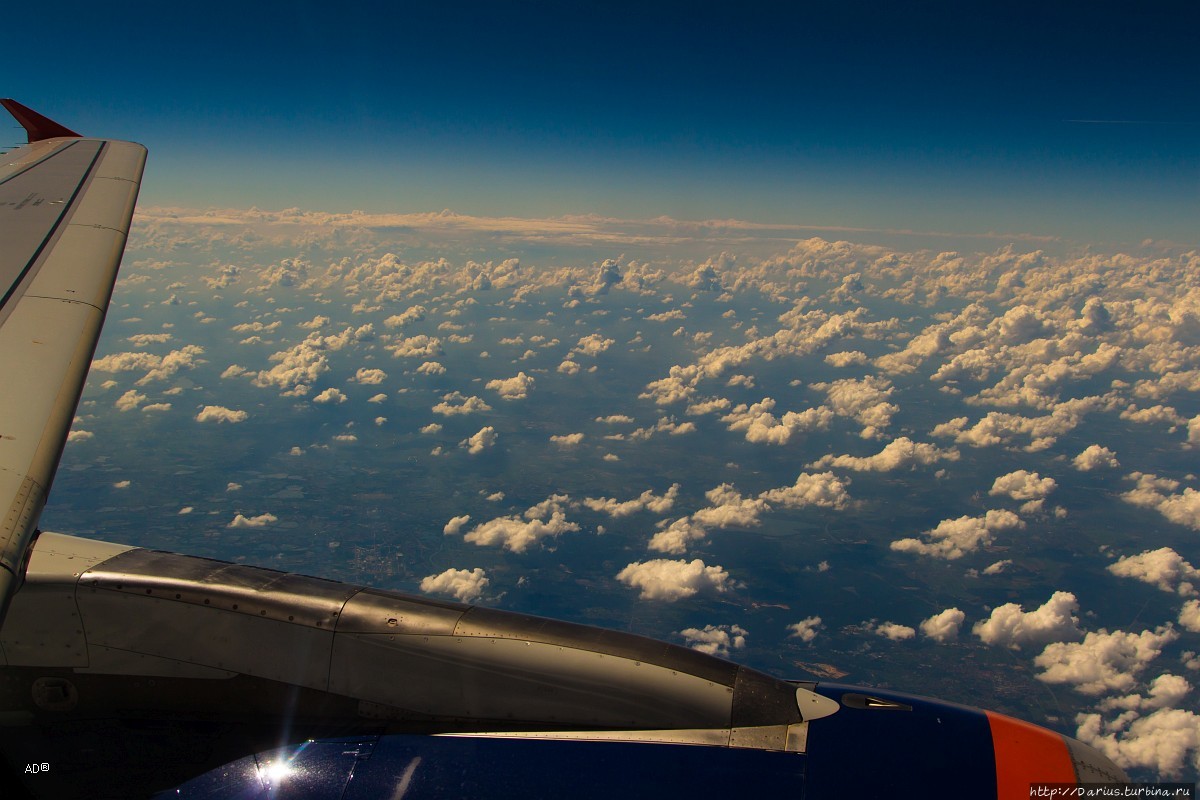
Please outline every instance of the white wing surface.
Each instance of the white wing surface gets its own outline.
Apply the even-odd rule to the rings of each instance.
[[[0,623],[23,574],[25,559],[59,461],[105,316],[128,233],[146,156],[145,147],[135,143],[82,137],[11,100],[0,100],[27,130],[30,144],[0,156]]]

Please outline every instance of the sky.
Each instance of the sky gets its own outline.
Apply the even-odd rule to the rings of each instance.
[[[56,13],[52,30],[32,5],[6,10],[7,27],[48,32],[6,42],[8,73],[0,91],[84,133],[142,141],[152,153],[141,197],[142,205],[390,212],[453,210],[466,214],[541,217],[588,213],[624,219],[736,219],[775,224],[1060,237],[1074,244],[1136,244],[1148,239],[1195,247],[1200,206],[1200,78],[1189,37],[1200,14],[1185,3],[1141,3],[1135,13],[1106,4],[837,4],[754,4],[748,8],[703,4],[466,3],[450,6],[368,3],[241,6],[222,2],[193,6],[153,3],[66,4]]]

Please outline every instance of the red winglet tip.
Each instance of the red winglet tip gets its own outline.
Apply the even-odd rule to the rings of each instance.
[[[0,99],[0,105],[4,106],[17,120],[27,132],[28,141],[32,142],[59,137],[81,137],[81,135],[50,119],[36,112],[13,99]]]

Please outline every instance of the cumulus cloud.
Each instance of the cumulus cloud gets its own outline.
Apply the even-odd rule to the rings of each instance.
[[[72,430],[68,435],[67,442],[79,442],[88,440],[94,438],[94,433],[86,430]]]
[[[1175,551],[1167,546],[1151,551],[1144,551],[1137,555],[1123,557],[1108,567],[1108,571],[1117,576],[1132,578],[1153,585],[1166,592],[1177,593],[1183,596],[1193,596],[1197,594],[1196,583],[1200,581],[1200,570],[1194,567]]]
[[[1006,496],[1019,501],[1040,500],[1049,495],[1057,486],[1056,480],[1048,477],[1043,478],[1036,472],[1030,472],[1026,470],[1018,470],[996,478],[989,492],[991,496]]]
[[[451,518],[446,524],[443,529],[444,535],[455,535],[459,533],[464,525],[471,520],[470,515],[463,515]]]
[[[869,376],[860,380],[848,378],[826,383],[812,384],[812,388],[827,392],[828,404],[834,413],[840,416],[853,418],[863,426],[862,438],[873,438],[881,435],[882,430],[890,424],[892,416],[899,411],[899,407],[887,400],[895,391],[890,381],[885,378]]]
[[[901,641],[915,638],[916,632],[914,628],[889,621],[868,626],[875,634],[893,641]]]
[[[114,407],[122,412],[131,411],[137,409],[139,405],[147,399],[145,395],[131,389],[126,392],[114,402]]]
[[[1072,462],[1076,469],[1082,471],[1090,471],[1105,468],[1114,468],[1119,466],[1115,452],[1105,447],[1094,444],[1088,447],[1076,456]]]
[[[440,375],[445,374],[447,370],[440,362],[434,361],[424,361],[416,370],[417,374],[432,375]]]
[[[492,380],[486,383],[485,388],[496,391],[502,399],[509,400],[526,399],[536,380],[522,371],[512,378]]]
[[[965,614],[957,608],[949,608],[924,620],[920,624],[920,629],[923,635],[936,641],[945,642],[956,639],[960,628],[965,618]]]
[[[1130,691],[1137,683],[1137,676],[1149,663],[1160,655],[1163,647],[1178,638],[1179,634],[1168,626],[1137,634],[1120,631],[1109,632],[1103,629],[1095,632],[1088,632],[1081,642],[1051,642],[1034,660],[1034,664],[1043,671],[1036,677],[1041,681],[1054,684],[1067,684],[1083,694],[1096,695],[1114,691]]]
[[[850,498],[847,488],[850,479],[840,479],[831,472],[813,473],[801,472],[792,485],[769,490],[759,495],[760,499],[781,507],[794,509],[814,506],[841,510],[848,506]]]
[[[1026,525],[1015,513],[1005,510],[990,510],[980,517],[965,516],[955,519],[943,520],[933,529],[920,534],[926,540],[907,538],[894,541],[889,545],[891,550],[920,554],[948,560],[955,560],[990,544],[997,532],[1013,529],[1023,529]]]
[[[824,359],[826,363],[839,368],[866,364],[868,359],[865,353],[856,350],[854,351],[843,351],[827,355]]]
[[[472,570],[450,568],[439,574],[428,576],[422,579],[419,587],[422,592],[450,595],[464,603],[471,603],[479,599],[490,582],[482,568],[476,568]]]
[[[1121,495],[1125,501],[1138,506],[1154,509],[1171,521],[1191,528],[1200,531],[1200,492],[1190,487],[1185,488],[1182,493],[1172,493],[1181,486],[1177,480],[1161,478],[1152,474],[1135,472],[1127,477],[1136,482],[1135,488]]]
[[[581,504],[594,511],[607,514],[614,518],[622,518],[643,511],[648,511],[655,514],[665,514],[671,510],[679,493],[680,485],[676,482],[662,495],[656,495],[649,489],[643,492],[636,498],[625,501],[620,501],[614,498],[594,498],[588,497],[581,501]]]
[[[493,446],[497,439],[497,434],[494,428],[490,426],[486,426],[468,438],[460,442],[459,446],[467,448],[469,455],[476,455]]]
[[[1186,630],[1193,632],[1200,633],[1200,600],[1193,599],[1186,601],[1181,609],[1178,619],[1179,624]]]
[[[182,369],[194,367],[199,362],[198,357],[205,351],[202,347],[195,345],[187,345],[182,348],[169,352],[165,357],[139,352],[131,352],[111,354],[92,362],[92,369],[101,372],[114,372],[146,370],[146,374],[135,383],[142,386],[152,381],[169,379]]]
[[[354,380],[359,383],[365,385],[377,385],[382,383],[387,377],[387,373],[380,369],[361,368],[357,370]]]
[[[338,389],[332,387],[323,391],[314,397],[312,402],[319,404],[340,404],[346,402],[347,398],[345,394]]]
[[[788,626],[789,633],[790,638],[799,638],[802,642],[807,643],[812,642],[818,634],[818,630],[822,625],[822,619],[818,616],[811,616]]]
[[[462,415],[480,412],[491,411],[492,407],[480,398],[476,396],[466,396],[457,391],[443,395],[443,401],[432,407],[433,413],[449,416]]]
[[[961,454],[955,449],[941,449],[931,444],[914,442],[907,437],[899,437],[886,445],[879,453],[867,457],[839,456],[827,455],[808,465],[809,468],[836,467],[858,471],[888,472],[906,468],[931,465],[943,460],[950,461],[957,461]]]
[[[194,419],[199,422],[206,422],[227,423],[236,424],[244,421],[249,417],[248,413],[242,410],[237,410],[231,409],[221,406],[213,406],[204,406]]]
[[[477,526],[464,535],[464,540],[483,546],[500,546],[516,553],[524,552],[531,546],[546,538],[556,537],[566,532],[579,531],[579,524],[567,520],[562,504],[569,499],[564,495],[554,495],[544,501],[526,510],[522,516],[509,516],[492,519]]]
[[[649,550],[675,555],[683,555],[691,543],[703,540],[707,535],[707,529],[695,523],[688,517],[684,517],[674,520],[668,524],[664,521],[659,524],[659,530],[653,536],[648,544]]]
[[[700,558],[691,561],[662,559],[655,559],[650,561],[630,563],[615,576],[621,582],[640,591],[640,599],[657,600],[672,602],[691,597],[700,592],[710,592],[723,593],[732,588],[732,580],[722,566],[708,566]]]
[[[441,339],[422,334],[411,337],[403,337],[385,347],[395,358],[422,358],[429,359],[442,352]]]
[[[1045,604],[1027,613],[1020,604],[1008,603],[995,608],[987,619],[976,622],[971,631],[987,644],[1019,649],[1026,646],[1041,646],[1052,642],[1073,641],[1082,637],[1075,614],[1078,610],[1078,603],[1074,594],[1058,590]]]
[[[1121,767],[1149,769],[1164,777],[1174,779],[1181,777],[1185,768],[1200,769],[1200,714],[1180,708],[1161,708],[1145,716],[1134,713],[1123,714],[1107,724],[1099,713],[1081,714],[1076,717],[1077,727],[1076,738],[1100,751]]]
[[[727,657],[732,649],[743,649],[748,631],[737,625],[706,625],[703,629],[687,628],[679,632],[691,648],[707,654],[723,657]]]
[[[549,440],[557,446],[566,448],[578,446],[585,437],[583,433],[577,431],[577,433],[558,435],[552,435]]]
[[[278,517],[270,513],[266,513],[248,518],[239,512],[227,526],[229,528],[263,528],[278,521]]]
[[[398,328],[416,322],[424,320],[427,312],[426,307],[419,305],[415,305],[400,314],[391,316],[384,320],[384,325],[389,328]]]
[[[588,356],[596,356],[606,351],[615,343],[613,339],[606,338],[598,334],[591,334],[580,339],[572,352],[582,354]]]
[[[742,528],[757,527],[760,523],[760,516],[770,508],[765,501],[759,498],[745,498],[731,484],[725,483],[708,491],[705,495],[710,504],[692,514],[692,521],[705,528]]]
[[[827,429],[834,418],[834,413],[826,407],[811,408],[801,412],[787,411],[780,419],[771,412],[777,401],[768,397],[753,405],[739,404],[728,414],[722,417],[730,430],[744,432],[746,440],[751,442],[781,445],[786,444],[796,435],[810,431]]]

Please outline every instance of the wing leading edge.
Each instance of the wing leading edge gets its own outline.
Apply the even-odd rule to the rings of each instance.
[[[0,101],[26,129],[30,143],[0,157],[0,266],[0,460],[0,623],[22,578],[26,557],[68,434],[102,326],[125,245],[145,163],[146,148],[136,143],[83,137],[10,99]]]

